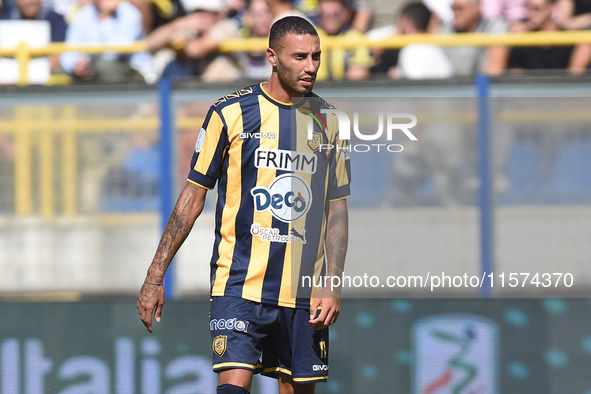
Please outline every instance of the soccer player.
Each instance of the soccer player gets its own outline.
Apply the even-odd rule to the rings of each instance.
[[[303,18],[293,16],[280,19],[271,28],[267,57],[274,69],[268,82],[242,89],[220,99],[211,106],[198,137],[187,182],[169,219],[139,295],[137,306],[142,322],[152,333],[152,315],[159,323],[164,301],[163,279],[167,267],[203,209],[206,191],[218,184],[214,251],[211,262],[211,283],[210,326],[213,354],[213,368],[218,374],[217,394],[249,394],[254,372],[278,378],[280,393],[314,393],[316,383],[328,379],[328,327],[336,322],[340,309],[340,286],[331,286],[332,278],[342,276],[348,239],[348,215],[346,199],[349,195],[350,163],[345,141],[338,138],[338,122],[334,114],[312,120],[311,115],[333,107],[311,92],[320,63],[320,42],[315,28]]]

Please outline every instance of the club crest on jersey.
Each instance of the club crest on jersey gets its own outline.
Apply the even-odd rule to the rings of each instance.
[[[227,335],[219,335],[221,336],[216,336],[213,341],[213,351],[218,357],[222,357],[224,354],[227,348]]]
[[[323,142],[322,139],[322,134],[313,130],[314,128],[314,122],[319,126],[322,131],[323,126],[325,131],[328,131],[328,127],[326,121],[319,112],[313,109],[308,107],[303,107],[310,112],[305,114],[305,115],[309,117],[307,124],[308,132],[308,145],[314,153],[319,149]]]
[[[268,187],[260,186],[251,189],[250,193],[254,198],[255,210],[259,212],[270,210],[272,215],[279,220],[286,223],[295,222],[304,216],[310,209],[312,202],[312,191],[306,180],[295,174],[284,174],[275,178]]]
[[[312,134],[312,138],[308,140],[308,145],[313,152],[316,152],[320,147],[322,143],[322,134],[319,132],[315,132],[315,130]]]

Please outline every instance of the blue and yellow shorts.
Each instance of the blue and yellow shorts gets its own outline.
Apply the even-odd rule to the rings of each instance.
[[[279,374],[291,375],[295,383],[309,383],[326,381],[328,376],[328,328],[317,330],[312,329],[309,322],[309,310],[301,308],[289,308],[255,302],[236,297],[213,297],[210,304],[210,328],[212,343],[214,372],[237,368],[249,370],[253,372],[275,377]]]

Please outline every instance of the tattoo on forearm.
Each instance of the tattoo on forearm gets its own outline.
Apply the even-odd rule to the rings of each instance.
[[[201,212],[202,206],[198,207],[196,212],[193,203],[193,194],[198,186],[189,183],[180,195],[167,223],[164,230],[153,261],[148,271],[148,275],[158,281],[163,281],[163,273],[178,250],[190,232],[196,218]]]
[[[326,244],[328,264],[327,274],[330,276],[334,275],[339,276],[343,273],[348,241],[348,213],[346,207],[334,211],[329,217],[326,239]]]

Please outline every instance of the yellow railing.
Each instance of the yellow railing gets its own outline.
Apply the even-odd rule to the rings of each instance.
[[[59,117],[53,118],[50,106],[22,106],[16,109],[14,120],[0,119],[0,134],[11,134],[15,145],[15,213],[22,215],[32,214],[34,210],[33,196],[34,190],[38,190],[40,203],[39,212],[43,217],[52,217],[55,213],[54,178],[60,176],[61,214],[74,215],[78,212],[77,202],[78,198],[78,162],[77,135],[82,132],[156,131],[160,125],[157,117],[137,119],[114,118],[110,119],[77,119],[76,106],[63,106]],[[322,45],[325,50],[333,47],[350,48],[361,46],[388,48],[399,48],[409,44],[430,43],[442,46],[474,45],[479,46],[502,45],[514,46],[539,45],[570,45],[583,42],[591,42],[591,31],[508,34],[469,34],[401,36],[375,41],[364,38],[344,40],[340,38],[322,37]],[[0,56],[13,56],[19,61],[20,73],[19,85],[28,85],[27,64],[32,57],[68,52],[99,53],[109,52],[128,53],[147,50],[146,42],[137,42],[126,46],[68,46],[62,43],[55,43],[42,48],[31,48],[24,44],[12,49],[0,48]],[[223,42],[220,52],[229,52],[267,49],[268,41],[263,39],[231,39]],[[203,119],[184,117],[177,120],[177,127],[184,129],[200,125]],[[33,187],[34,166],[37,161],[39,168],[39,187]],[[38,138],[39,144],[39,161],[33,160],[34,145]],[[55,163],[55,150],[61,152],[60,163]],[[590,115],[584,113],[585,119]]]
[[[12,135],[15,148],[14,171],[14,191],[15,213],[19,215],[30,215],[35,211],[33,201],[34,189],[39,191],[39,213],[46,218],[55,216],[55,197],[54,186],[56,177],[60,176],[61,214],[68,216],[78,214],[78,137],[79,133],[142,132],[157,132],[161,120],[155,117],[137,119],[131,118],[91,119],[77,119],[77,107],[69,105],[61,107],[59,118],[52,117],[52,106],[46,105],[36,106],[25,105],[15,108],[14,120],[0,120],[0,134]],[[201,126],[203,117],[181,117],[175,123],[180,130]],[[34,162],[38,163],[39,184],[34,188]],[[38,141],[38,161],[34,160],[33,155],[35,141]],[[55,151],[61,152],[59,167],[55,168]]]
[[[44,47],[29,47],[26,43],[21,43],[15,48],[0,48],[0,56],[8,56],[13,57],[18,61],[19,67],[19,79],[17,83],[20,86],[28,85],[28,64],[32,57],[45,56],[55,54],[61,54],[67,52],[76,52],[98,54],[107,52],[126,53],[133,53],[147,50],[147,46],[145,42],[136,42],[129,45],[122,46],[108,45],[100,45],[70,46],[64,43],[52,43]]]
[[[468,33],[432,35],[403,35],[377,40],[371,40],[367,37],[349,38],[323,36],[321,41],[323,49],[337,48],[350,49],[360,47],[377,47],[387,49],[400,48],[410,44],[426,43],[441,46],[490,46],[495,45],[518,46],[547,45],[573,45],[579,43],[591,43],[591,31],[549,32],[536,32],[516,34],[502,34]],[[128,53],[138,52],[147,50],[146,42],[140,41],[129,45],[121,46],[88,45],[82,46],[69,46],[64,43],[53,43],[41,48],[32,48],[22,42],[17,48],[0,48],[0,56],[7,56],[14,57],[19,63],[20,75],[18,85],[28,85],[27,66],[32,57],[69,52],[77,52],[98,54],[107,52]],[[265,50],[268,45],[268,38],[249,38],[245,39],[229,39],[221,44],[220,52],[232,52],[258,50]]]

